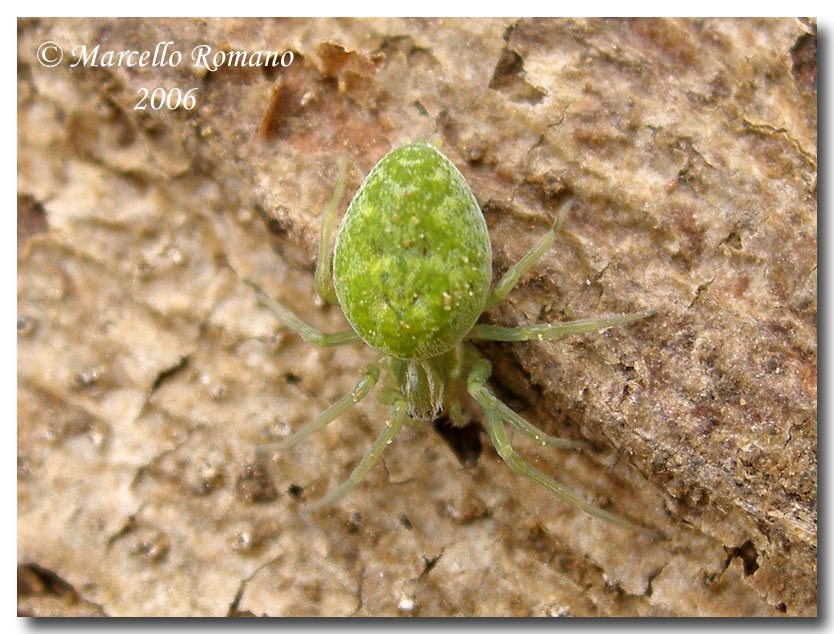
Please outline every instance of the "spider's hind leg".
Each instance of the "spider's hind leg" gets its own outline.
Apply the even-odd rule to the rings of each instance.
[[[518,262],[508,269],[498,282],[488,298],[484,307],[484,311],[492,309],[503,300],[516,285],[524,273],[532,267],[552,245],[557,233],[567,214],[573,206],[573,199],[563,203],[552,226]]]
[[[342,197],[348,173],[349,163],[348,155],[344,154],[340,162],[336,185],[330,199],[327,204],[322,215],[322,220],[315,275],[316,290],[320,297],[332,304],[339,304],[334,289],[331,284],[332,268],[332,252],[330,246],[332,234],[335,224],[337,209]]]
[[[488,324],[475,324],[467,336],[467,340],[481,340],[515,342],[535,340],[541,340],[577,334],[583,334],[616,326],[623,325],[650,317],[657,313],[653,310],[632,313],[591,318],[567,322],[541,323],[517,327],[510,327]]]

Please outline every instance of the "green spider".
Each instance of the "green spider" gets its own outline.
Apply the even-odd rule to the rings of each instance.
[[[558,498],[598,518],[642,532],[652,532],[584,500],[523,460],[510,444],[503,424],[508,424],[540,444],[563,449],[580,449],[586,444],[547,435],[502,403],[486,385],[492,368],[469,341],[482,340],[519,342],[590,332],[650,317],[654,310],[561,323],[508,327],[476,323],[482,313],[496,306],[551,245],[572,203],[564,203],[552,227],[519,262],[509,269],[490,292],[492,264],[491,247],[484,217],[465,179],[448,158],[429,144],[414,143],[395,148],[380,160],[364,180],[342,220],[336,239],[331,268],[330,245],[338,205],[346,179],[347,161],[343,161],[335,190],[324,211],[315,277],[316,290],[323,299],[340,306],[352,329],[332,334],[321,333],[251,282],[260,302],[307,342],[326,348],[362,341],[380,353],[379,361],[369,364],[351,391],[307,425],[279,441],[259,448],[259,453],[286,449],[321,429],[364,398],[385,373],[385,387],[379,391],[379,400],[392,408],[389,422],[346,481],[304,510],[308,513],[341,498],[362,481],[408,419],[427,424],[445,412],[453,425],[465,426],[461,399],[467,392],[483,409],[487,432],[496,450],[512,471],[537,483]]]

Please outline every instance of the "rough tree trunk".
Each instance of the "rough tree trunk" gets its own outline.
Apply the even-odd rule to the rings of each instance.
[[[40,20],[18,22],[18,515],[19,611],[26,614],[190,615],[807,615],[816,613],[816,27],[809,20]],[[312,301],[312,280],[320,210],[331,193],[340,153],[351,159],[350,191],[385,152],[408,139],[434,141],[462,169],[482,207],[493,239],[495,274],[505,271],[549,227],[557,202],[571,195],[577,202],[554,247],[487,321],[512,325],[654,308],[658,316],[633,326],[548,342],[486,345],[496,390],[518,411],[550,433],[591,439],[597,451],[570,455],[516,440],[521,454],[583,496],[666,534],[660,543],[585,516],[511,474],[480,433],[461,438],[462,461],[439,434],[417,428],[400,435],[360,489],[307,521],[297,510],[346,478],[385,421],[386,410],[370,398],[308,441],[269,461],[256,458],[255,447],[301,425],[348,390],[373,354],[361,345],[323,351],[307,345],[258,305],[242,278],[252,278],[325,331],[345,328],[339,309]],[[143,51],[167,41],[184,56],[179,66],[72,68],[72,47]],[[288,68],[193,68],[189,53],[201,43],[223,51],[294,51]],[[135,110],[139,89],[197,88],[195,108]],[[47,39],[62,45],[65,59],[53,69],[37,63],[34,51]]]

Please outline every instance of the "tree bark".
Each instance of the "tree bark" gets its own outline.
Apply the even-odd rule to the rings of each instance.
[[[18,510],[19,611],[23,614],[191,615],[811,615],[816,613],[816,23],[811,20],[499,20],[23,19],[18,22]],[[577,201],[553,248],[485,320],[509,326],[655,308],[656,317],[625,327],[552,341],[482,346],[494,367],[492,386],[516,410],[548,433],[591,440],[596,451],[578,454],[538,448],[516,437],[519,453],[584,497],[665,534],[659,542],[585,516],[511,473],[480,432],[466,435],[457,455],[439,434],[419,428],[401,433],[363,484],[342,501],[306,520],[297,511],[346,478],[384,424],[388,411],[371,397],[308,441],[269,460],[257,457],[256,448],[304,424],[350,389],[374,354],[361,344],[323,351],[307,345],[258,305],[244,278],[253,280],[325,332],[346,328],[339,310],[312,299],[320,211],[332,192],[340,154],[350,158],[349,192],[388,149],[418,138],[435,143],[462,170],[485,213],[493,245],[495,278],[517,260],[551,224],[559,201]],[[191,54],[201,44],[220,52],[293,51],[289,66],[195,68]],[[105,51],[150,51],[164,41],[183,55],[180,64],[128,67],[103,65]],[[142,94],[195,88],[195,107],[134,109]],[[34,53],[45,40],[59,43],[65,56],[55,68],[39,64]],[[100,45],[98,66],[74,64],[73,47]]]

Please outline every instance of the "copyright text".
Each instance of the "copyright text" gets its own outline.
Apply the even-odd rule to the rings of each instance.
[[[72,50],[72,60],[70,67],[82,66],[87,67],[176,67],[183,63],[184,55],[174,47],[174,42],[158,42],[153,50],[101,50],[99,43],[90,49],[85,45],[75,46]],[[217,50],[206,44],[201,44],[191,49],[189,57],[192,67],[205,68],[211,72],[223,67],[287,67],[292,64],[294,56],[292,51],[261,51]]]

